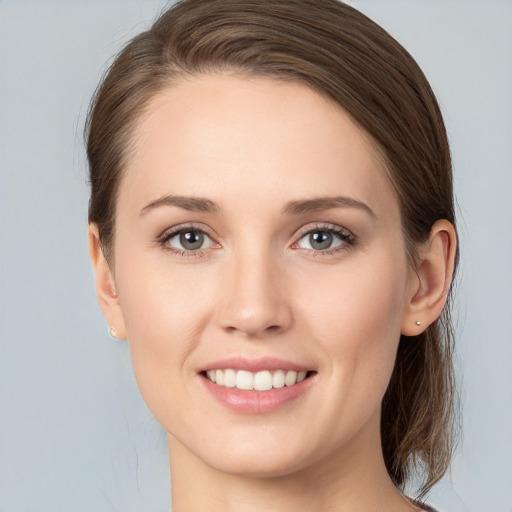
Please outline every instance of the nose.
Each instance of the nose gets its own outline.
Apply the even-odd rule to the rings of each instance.
[[[222,279],[222,290],[218,317],[221,328],[229,332],[252,338],[264,338],[284,332],[291,326],[293,319],[288,297],[286,291],[286,277],[277,264],[269,256],[257,256],[253,254],[246,257],[233,258],[230,262],[226,261]]]

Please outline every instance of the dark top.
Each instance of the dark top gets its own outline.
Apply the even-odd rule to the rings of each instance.
[[[413,504],[419,507],[427,512],[437,512],[435,509],[426,504],[418,502],[419,501],[413,501]]]

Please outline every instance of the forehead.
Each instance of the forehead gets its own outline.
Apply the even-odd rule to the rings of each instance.
[[[238,196],[242,205],[285,202],[290,199],[341,194],[374,203],[377,208],[389,206],[389,200],[396,203],[392,188],[377,152],[370,138],[341,107],[302,84],[269,79],[216,74],[185,79],[174,84],[158,94],[152,99],[135,131],[132,150],[127,162],[119,200],[143,203],[168,193],[208,197],[217,202],[234,202]]]

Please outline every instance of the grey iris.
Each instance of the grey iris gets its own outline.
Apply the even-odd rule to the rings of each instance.
[[[312,248],[320,250],[329,248],[331,246],[333,237],[331,233],[324,231],[318,231],[310,234],[309,238],[310,244]]]
[[[190,231],[192,232],[185,232],[180,234],[180,243],[185,249],[192,250],[198,249],[202,246],[204,239],[204,234],[197,232]]]

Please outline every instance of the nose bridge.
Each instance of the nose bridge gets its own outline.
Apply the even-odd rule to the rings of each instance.
[[[284,277],[280,272],[278,256],[273,253],[270,247],[265,245],[256,247],[253,243],[233,250],[226,262],[223,271],[223,300],[221,301],[220,324],[225,329],[251,336],[258,336],[274,332],[280,332],[286,329],[291,321],[291,313],[283,286]]]

